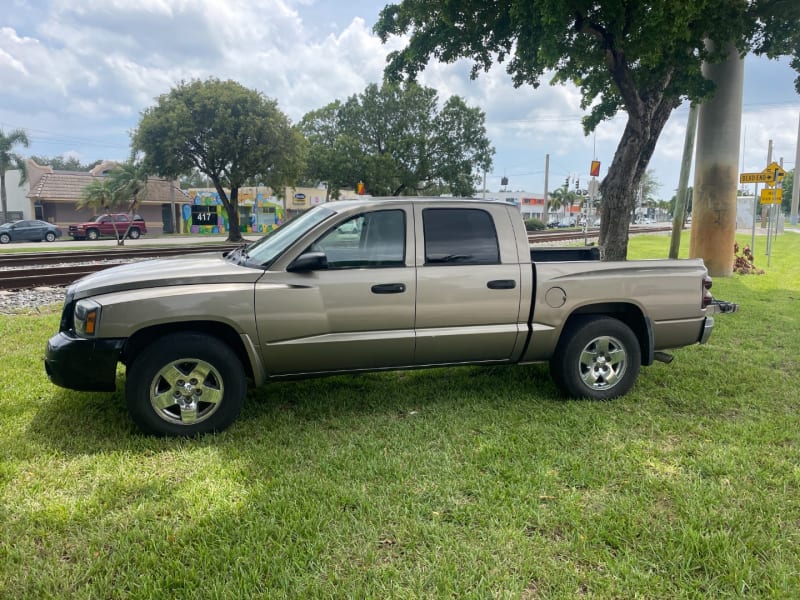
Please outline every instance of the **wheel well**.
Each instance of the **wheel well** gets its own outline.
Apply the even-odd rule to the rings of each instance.
[[[164,324],[149,327],[138,331],[126,341],[120,359],[124,364],[129,365],[142,349],[163,336],[174,333],[197,333],[212,336],[230,347],[238,357],[247,375],[253,377],[252,366],[243,343],[238,333],[229,325],[215,321],[190,321]]]
[[[636,336],[640,346],[643,366],[652,364],[654,350],[652,326],[650,321],[638,306],[628,303],[601,303],[581,307],[574,311],[569,317],[562,330],[563,332],[575,322],[589,316],[607,316],[618,319],[627,325]]]

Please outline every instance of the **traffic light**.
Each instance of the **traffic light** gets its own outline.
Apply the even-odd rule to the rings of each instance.
[[[569,177],[568,175],[565,179],[565,187],[569,188]]]
[[[579,183],[579,179],[577,178],[576,177],[575,184],[575,189],[578,190],[580,189]]]

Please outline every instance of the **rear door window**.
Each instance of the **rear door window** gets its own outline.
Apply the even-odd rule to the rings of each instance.
[[[492,217],[487,211],[479,209],[445,208],[433,208],[423,210],[423,224],[425,240],[425,265],[461,265],[500,264],[500,258],[498,238]]]

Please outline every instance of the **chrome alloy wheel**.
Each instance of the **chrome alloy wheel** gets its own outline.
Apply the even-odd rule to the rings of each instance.
[[[594,390],[607,390],[613,388],[624,376],[627,366],[627,353],[621,341],[611,336],[598,336],[590,341],[582,350],[579,357],[580,376],[585,385]]]
[[[150,402],[157,415],[162,419],[171,423],[182,425],[191,425],[208,419],[219,407],[224,397],[224,383],[220,373],[210,364],[200,359],[184,358],[172,362],[163,367],[154,377],[150,386]]]

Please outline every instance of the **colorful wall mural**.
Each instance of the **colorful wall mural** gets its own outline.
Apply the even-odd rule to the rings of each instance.
[[[271,195],[271,189],[262,187],[239,188],[239,202],[240,232],[245,233],[266,233],[281,224],[284,218],[284,210],[277,198]],[[229,229],[229,218],[215,189],[190,189],[188,193],[191,203],[182,205],[183,231],[199,234],[225,234]]]

